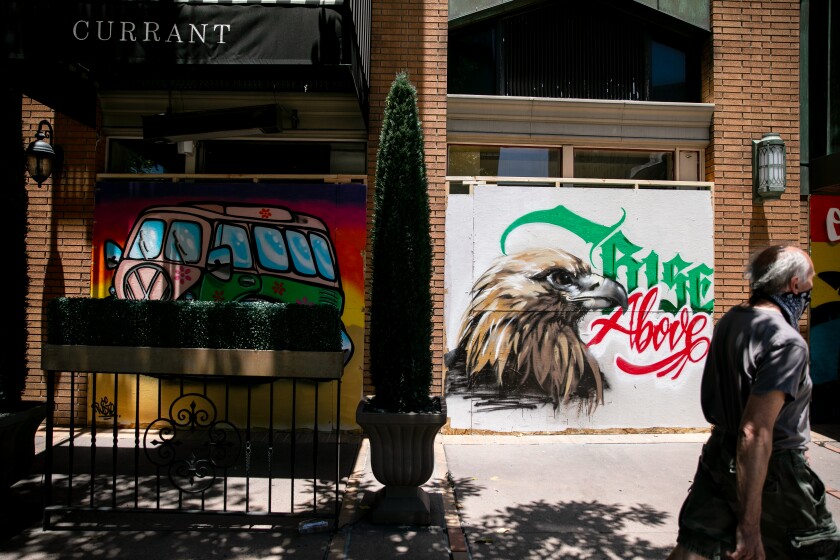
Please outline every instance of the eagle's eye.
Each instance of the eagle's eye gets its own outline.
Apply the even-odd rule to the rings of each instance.
[[[554,287],[558,289],[562,289],[569,288],[567,287],[574,282],[569,272],[563,269],[557,269],[550,272],[546,277],[549,283]]]

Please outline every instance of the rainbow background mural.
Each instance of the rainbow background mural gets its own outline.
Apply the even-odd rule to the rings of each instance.
[[[284,207],[292,212],[316,217],[326,224],[333,245],[344,301],[342,318],[346,332],[354,347],[352,356],[345,366],[341,387],[341,427],[355,427],[355,410],[362,393],[363,378],[364,306],[364,260],[366,240],[366,184],[291,184],[269,183],[245,184],[214,183],[104,182],[97,185],[95,204],[92,249],[91,297],[106,297],[110,294],[115,272],[106,267],[105,243],[110,240],[126,251],[126,241],[138,217],[148,208],[186,204],[211,203],[227,206],[251,206]],[[325,427],[334,425],[334,383],[320,389],[318,422]],[[301,411],[307,410],[306,402],[313,397],[314,389],[298,386],[297,393],[299,414],[297,422],[306,422],[307,418],[300,418]],[[274,383],[275,391],[284,392],[291,383]],[[120,416],[133,417],[134,411],[124,409]]]

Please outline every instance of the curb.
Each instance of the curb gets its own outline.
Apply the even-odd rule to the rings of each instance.
[[[352,471],[345,485],[345,489],[334,535],[330,542],[329,550],[325,560],[343,560],[347,558],[353,524],[364,514],[359,514],[360,497],[359,492],[360,484],[365,472],[369,451],[369,442],[367,438],[361,438],[357,457]]]
[[[446,533],[448,538],[451,560],[470,560],[469,550],[460,520],[457,503],[453,489],[449,482],[449,471],[442,439],[438,438],[435,444],[436,469],[440,473],[438,485],[441,491],[444,509],[443,513]]]

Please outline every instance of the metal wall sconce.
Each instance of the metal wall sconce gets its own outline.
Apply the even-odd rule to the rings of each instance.
[[[785,143],[778,134],[770,132],[763,135],[762,140],[753,140],[752,165],[754,201],[760,201],[766,199],[779,199],[786,189],[786,160]]]
[[[54,148],[51,143],[53,138],[53,130],[50,124],[47,120],[42,120],[38,125],[38,129],[35,135],[35,140],[29,145],[25,151],[26,159],[26,168],[31,178],[36,181],[39,187],[41,186],[44,181],[52,175],[54,167],[57,170],[59,158]],[[43,130],[46,125],[47,131]],[[45,140],[49,138],[49,142]]]

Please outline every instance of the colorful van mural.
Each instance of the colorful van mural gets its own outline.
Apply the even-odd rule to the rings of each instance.
[[[93,248],[92,296],[137,299],[175,299],[221,301],[273,301],[304,304],[330,304],[342,311],[345,372],[341,387],[348,404],[342,411],[342,425],[352,425],[355,404],[362,393],[362,360],[355,350],[362,348],[364,323],[364,253],[366,238],[366,186],[361,184],[321,185],[188,183],[102,183],[97,186]],[[334,420],[328,406],[319,417]]]
[[[482,185],[471,195],[450,195],[447,211],[446,285],[447,403],[452,428],[501,432],[563,431],[572,428],[707,427],[699,406],[699,383],[712,332],[713,288],[712,202],[709,191],[678,191],[599,188],[549,188]]]
[[[225,205],[214,203],[187,203],[174,206],[159,206],[148,208],[137,219],[128,236],[125,255],[121,245],[113,240],[105,241],[106,266],[115,270],[109,293],[121,299],[232,301],[274,301],[286,303],[313,304],[327,303],[343,311],[343,293],[333,244],[325,224],[318,218],[290,211],[286,208],[263,205]],[[352,356],[353,344],[343,331],[345,362]]]

